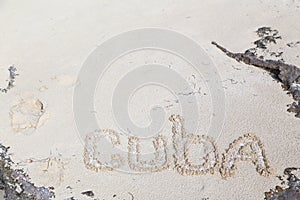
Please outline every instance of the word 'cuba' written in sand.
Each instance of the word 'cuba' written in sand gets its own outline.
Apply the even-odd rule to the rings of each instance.
[[[231,177],[237,169],[236,164],[241,161],[246,161],[252,163],[256,170],[260,175],[267,176],[271,173],[270,167],[266,157],[264,148],[260,140],[254,135],[244,135],[231,143],[225,153],[220,156],[214,140],[208,136],[189,134],[185,131],[183,123],[183,117],[173,115],[169,118],[172,123],[172,139],[174,151],[173,157],[174,159],[174,168],[180,175],[200,175],[220,173],[223,178]],[[169,169],[171,165],[168,159],[167,139],[162,136],[154,137],[153,142],[154,154],[153,152],[150,159],[145,159],[141,151],[141,146],[140,139],[133,136],[128,138],[128,150],[127,157],[117,153],[115,154],[111,153],[109,161],[103,158],[105,145],[101,145],[101,141],[109,139],[110,143],[114,146],[120,145],[120,134],[112,130],[100,130],[87,135],[85,140],[84,161],[87,168],[96,171],[103,171],[116,169],[120,169],[126,162],[131,170],[139,172],[156,172]],[[202,162],[193,162],[196,160],[191,158],[196,153]],[[204,153],[199,154],[201,148]]]

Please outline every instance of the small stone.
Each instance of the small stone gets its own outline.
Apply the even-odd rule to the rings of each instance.
[[[94,197],[94,195],[93,191],[87,191],[83,192],[80,194],[85,195],[90,197]]]

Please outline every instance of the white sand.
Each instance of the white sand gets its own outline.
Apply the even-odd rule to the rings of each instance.
[[[92,0],[84,2],[77,0],[27,1],[0,1],[0,59],[1,85],[7,77],[3,73],[12,63],[16,66],[20,75],[16,80],[16,86],[6,94],[0,94],[0,141],[5,145],[10,146],[13,160],[26,170],[36,184],[55,187],[56,199],[64,199],[73,196],[77,199],[91,199],[79,193],[91,189],[99,199],[131,199],[130,192],[137,200],[158,199],[196,199],[209,198],[209,200],[222,199],[263,199],[264,193],[280,182],[275,175],[280,175],[286,167],[300,166],[299,151],[300,151],[299,120],[286,111],[286,105],[292,102],[291,98],[282,91],[280,84],[275,82],[267,73],[253,67],[238,63],[226,56],[210,44],[211,40],[219,42],[233,51],[241,52],[250,47],[256,38],[254,31],[261,26],[270,26],[280,31],[280,35],[288,42],[300,40],[300,4],[299,0],[269,1],[250,0],[242,1],[235,0],[225,1],[218,0],[210,1],[183,0],[179,1],[164,0],[144,1],[133,0],[127,1]],[[270,177],[259,176],[251,162],[240,162],[235,176],[224,181],[218,173],[214,175],[182,176],[172,169],[154,173],[136,175],[117,172],[95,172],[85,168],[83,160],[83,143],[77,131],[72,109],[73,93],[79,71],[84,62],[93,50],[104,41],[122,32],[145,27],[154,27],[171,29],[186,35],[200,44],[215,63],[219,71],[226,96],[226,115],[225,122],[221,135],[216,143],[220,153],[224,153],[231,142],[245,134],[250,133],[259,137],[264,145],[273,173]],[[114,122],[110,105],[111,92],[116,83],[125,72],[119,67],[133,60],[136,67],[146,60],[152,62],[167,59],[174,69],[182,72],[187,79],[194,71],[175,57],[151,53],[142,55],[137,53],[125,58],[111,66],[98,88],[95,98],[95,105],[97,116],[103,127],[120,131]],[[21,132],[16,133],[11,127],[10,109],[24,98],[37,98],[44,104],[45,112],[42,116],[35,131],[25,134]],[[150,123],[148,112],[152,105],[162,103],[164,99],[170,99],[171,95],[162,89],[150,88],[133,96],[130,109],[131,116],[136,123],[142,126]],[[206,134],[208,119],[211,113],[209,97],[202,95],[207,90],[202,80],[196,83],[203,87],[202,94],[197,95],[202,116],[195,121],[200,121],[199,134]],[[300,60],[293,51],[287,53],[288,61],[296,65],[300,65]],[[166,121],[164,132],[168,139],[168,144],[171,149],[171,123]],[[167,109],[167,116],[178,113],[179,107]],[[227,79],[234,79],[238,84],[233,84]],[[27,159],[32,159],[33,163],[28,163]],[[174,162],[170,155],[169,162]]]

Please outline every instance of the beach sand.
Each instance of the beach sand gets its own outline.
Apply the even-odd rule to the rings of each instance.
[[[282,175],[286,167],[300,167],[299,153],[300,149],[300,119],[285,110],[293,100],[269,74],[263,70],[241,63],[229,58],[212,45],[210,41],[216,41],[235,52],[241,52],[253,46],[253,42],[257,39],[256,30],[261,27],[268,26],[278,30],[282,38],[278,45],[284,46],[283,58],[289,63],[300,66],[300,45],[293,48],[287,48],[286,43],[300,41],[300,0],[271,1],[249,0],[242,1],[232,0],[228,1],[214,0],[208,1],[184,0],[143,1],[133,0],[123,1],[93,0],[84,2],[79,0],[25,1],[0,1],[0,75],[2,87],[7,83],[8,67],[14,64],[19,75],[15,79],[15,86],[6,93],[0,93],[0,142],[6,146],[10,146],[11,157],[18,166],[26,171],[36,186],[54,187],[56,199],[92,199],[81,192],[93,191],[95,199],[133,199],[137,200],[168,199],[207,199],[211,200],[226,199],[264,199],[265,193],[281,183],[277,176]],[[149,111],[153,105],[162,105],[166,112],[165,122],[162,133],[167,139],[169,168],[157,172],[139,173],[112,171],[94,171],[86,168],[83,155],[85,141],[77,129],[74,117],[74,91],[80,82],[78,75],[87,58],[99,45],[116,35],[128,31],[148,27],[162,28],[178,32],[192,39],[200,45],[216,66],[225,96],[225,114],[224,123],[220,133],[215,141],[219,154],[223,154],[232,142],[246,134],[252,134],[260,139],[272,172],[267,178],[256,171],[256,166],[249,161],[237,162],[235,174],[225,179],[218,173],[192,176],[179,174],[174,167],[172,132],[172,124],[167,118],[173,114],[180,114],[180,105],[176,103],[174,94],[159,86],[143,87],[132,96],[128,106],[131,119],[140,126],[145,126],[151,122]],[[169,53],[147,50],[134,52],[115,61],[98,81],[94,104],[97,120],[101,122],[101,129],[111,129],[121,132],[113,114],[111,103],[114,89],[119,80],[127,73],[140,65],[152,63],[161,63],[176,71],[197,88],[201,88],[200,92],[194,94],[199,106],[199,118],[192,121],[199,124],[197,134],[206,136],[212,113],[212,104],[206,80],[199,75],[193,76],[196,72],[190,64]],[[127,150],[126,140],[122,140],[122,148]],[[28,114],[23,117],[22,108]],[[151,148],[151,142],[144,145]],[[191,152],[197,154],[195,147]],[[215,114],[223,111],[214,110]]]

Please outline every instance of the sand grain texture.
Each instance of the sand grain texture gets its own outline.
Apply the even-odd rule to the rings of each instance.
[[[286,45],[283,55],[286,62],[300,67],[299,51],[300,29],[300,0],[273,1],[247,0],[243,1],[233,0],[226,1],[218,0],[205,1],[189,0],[164,0],[144,1],[132,0],[124,1],[92,0],[84,2],[77,0],[26,1],[4,0],[0,2],[0,70],[7,72],[8,66],[16,65],[18,75],[15,80],[14,87],[5,93],[0,92],[0,142],[11,147],[12,159],[26,171],[36,185],[54,186],[56,199],[92,199],[81,192],[92,191],[95,199],[151,200],[156,199],[206,199],[213,200],[236,199],[263,199],[267,191],[281,183],[275,175],[279,175],[288,167],[299,167],[300,138],[299,134],[300,126],[299,119],[287,112],[285,105],[291,104],[291,98],[283,92],[281,86],[263,70],[238,62],[226,56],[212,45],[210,41],[216,41],[234,52],[241,52],[250,47],[257,38],[255,31],[260,27],[269,26],[278,29],[282,38],[278,43]],[[154,27],[170,29],[181,33],[191,38],[201,46],[216,65],[225,92],[226,116],[222,131],[215,144],[220,154],[224,153],[231,143],[245,134],[255,135],[259,138],[265,149],[265,155],[273,174],[267,177],[260,175],[251,161],[239,161],[236,165],[234,176],[224,179],[219,173],[189,176],[182,176],[175,170],[172,137],[172,124],[167,118],[173,114],[180,114],[180,106],[173,95],[164,89],[155,87],[139,91],[129,103],[129,110],[133,121],[142,127],[150,123],[149,111],[153,105],[163,104],[166,108],[165,126],[161,134],[167,138],[168,158],[168,169],[152,173],[133,174],[115,171],[95,171],[87,169],[84,162],[84,139],[77,131],[72,105],[74,88],[80,83],[77,76],[83,63],[95,48],[111,37],[122,32],[145,27]],[[206,135],[212,114],[210,95],[206,83],[190,64],[173,55],[162,52],[149,51],[134,52],[120,59],[111,65],[99,82],[95,96],[95,112],[102,129],[110,129],[121,132],[114,120],[111,104],[112,93],[119,80],[129,71],[135,67],[147,63],[163,63],[183,76],[195,87],[195,91],[188,95],[194,95],[199,103],[199,119],[194,119],[193,123],[199,123],[197,135]],[[32,129],[28,135],[14,130],[11,125],[10,111],[13,106],[18,105],[22,96],[31,96],[46,104],[47,121],[42,125]],[[121,149],[128,150],[128,140],[120,137]],[[147,143],[142,145],[141,153],[154,147],[151,143]],[[6,73],[1,79],[1,83],[8,83]],[[141,168],[149,165],[137,162],[137,166]],[[202,154],[194,149],[189,153],[197,155]],[[33,112],[35,117],[40,115],[41,109]],[[290,47],[285,44],[293,42]]]

